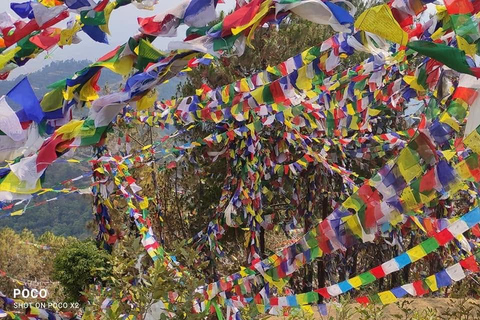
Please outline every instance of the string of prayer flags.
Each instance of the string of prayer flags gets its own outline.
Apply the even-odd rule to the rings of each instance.
[[[410,283],[368,296],[357,297],[355,300],[361,304],[380,303],[386,305],[396,302],[399,299],[404,297],[408,294],[412,296],[422,296],[430,292],[435,292],[442,288],[450,286],[454,283],[462,280],[467,276],[465,271],[468,271],[472,273],[476,273],[480,272],[479,265],[480,254],[478,252],[461,260],[457,263],[423,279]]]
[[[480,209],[477,207],[461,217],[449,226],[428,239],[423,241],[418,245],[410,249],[398,256],[370,270],[352,278],[325,288],[314,290],[326,298],[334,297],[347,292],[355,288],[368,284],[389,274],[403,268],[411,263],[421,259],[437,249],[441,246],[444,246],[453,240],[458,236],[471,229],[480,222]]]

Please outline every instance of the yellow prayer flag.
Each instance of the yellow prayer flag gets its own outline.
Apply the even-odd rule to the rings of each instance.
[[[302,90],[310,90],[312,87],[312,80],[308,78],[307,73],[307,68],[304,66],[297,70],[297,75],[298,73],[296,84],[297,87]]]
[[[416,216],[412,216],[411,218],[415,223],[419,229],[423,231],[424,233],[428,233],[427,232]]]
[[[149,198],[145,196],[141,202],[139,202],[140,209],[143,209],[141,210],[148,208],[149,203],[148,199]]]
[[[104,202],[104,203],[108,208],[113,209],[113,207],[109,199],[106,199]]]
[[[480,154],[480,136],[475,129],[464,139],[464,144],[475,152],[475,153]]]
[[[431,275],[425,279],[425,282],[432,292],[437,291],[438,289],[437,283],[435,275]]]
[[[440,122],[448,124],[451,127],[457,132],[461,131],[460,130],[460,128],[458,122],[453,118],[446,112],[444,112],[440,119]]]
[[[151,89],[153,90],[148,91],[141,99],[137,101],[137,110],[140,111],[146,110],[154,106],[155,103],[157,99],[157,92],[155,89]]]
[[[104,32],[110,35],[110,32],[108,24],[109,24],[110,17],[112,12],[116,6],[117,5],[116,1],[112,1],[114,2],[109,2],[103,11],[106,23],[104,25],[100,25],[99,28]]]
[[[242,92],[246,92],[250,91],[250,90],[247,80],[244,78],[243,77],[240,81],[240,91]]]
[[[410,87],[417,91],[421,92],[425,91],[425,88],[418,84],[416,77],[411,75],[409,76],[407,76],[407,75],[403,77],[403,79],[406,83],[410,85]]]
[[[10,216],[18,216],[22,215],[24,211],[22,210],[24,209],[20,209],[20,210],[15,211],[10,214]]]
[[[391,218],[392,216],[390,223],[393,227],[394,226],[403,221],[403,214],[401,214],[397,211],[393,211],[395,212],[391,213]]]
[[[306,94],[309,99],[314,99],[312,98],[318,97],[318,93],[317,93],[312,90],[308,90],[306,93]]]
[[[59,87],[45,94],[43,98],[40,103],[41,107],[44,112],[48,112],[60,109],[63,105],[63,88]]]
[[[0,191],[4,191],[13,193],[26,194],[30,194],[35,193],[41,190],[41,184],[39,179],[33,185],[25,181],[20,180],[13,172],[9,172],[4,179],[0,184]]]
[[[134,56],[130,55],[126,55],[114,62],[107,62],[109,61],[95,63],[94,65],[98,66],[102,66],[118,74],[123,75],[123,76],[128,75],[132,68],[134,63]]]
[[[416,177],[422,174],[422,169],[418,162],[418,160],[412,152],[410,148],[407,147],[402,150],[398,159],[398,165],[400,172],[406,181],[409,182]]]
[[[353,209],[357,212],[361,209],[362,205],[357,201],[356,202],[352,196],[349,196],[343,203],[343,207],[348,208],[346,209],[350,208]],[[333,170],[333,167],[332,168]]]
[[[355,115],[356,113],[352,103],[349,103],[346,105],[347,109],[347,114],[350,115]]]
[[[394,294],[390,291],[386,291],[378,293],[378,295],[382,303],[383,304],[385,305],[393,303],[397,301],[397,299]]]
[[[464,51],[467,54],[474,57],[477,52],[477,48],[476,44],[470,44],[463,38],[457,35],[456,37],[458,46],[459,49]]]
[[[406,187],[408,188],[405,188],[401,195],[401,199],[407,208],[410,209],[414,208],[417,206],[417,202],[415,198],[412,190],[411,187]]]
[[[303,312],[307,314],[312,315],[314,314],[314,311],[313,311],[311,306],[307,305],[303,305],[299,308],[301,308]]]
[[[361,225],[358,219],[358,216],[356,215],[350,215],[352,216],[348,216],[341,219],[344,221],[345,221],[348,227],[354,235],[358,236],[359,238],[363,239],[363,230]]]
[[[418,261],[427,255],[425,251],[422,246],[418,245],[419,246],[416,246],[411,249],[407,250],[407,252],[406,252],[412,262]]]
[[[62,134],[64,139],[68,140],[74,138],[79,135],[79,133],[84,122],[84,120],[71,120],[71,121],[57,129],[55,134],[59,135]]]
[[[21,50],[21,47],[18,47],[18,46],[13,49],[8,50],[8,51],[1,54],[0,55],[0,69],[3,69],[8,62],[12,60],[17,52]]]
[[[443,154],[447,161],[449,161],[456,155],[456,151],[454,150],[446,150],[441,152],[443,153]]]
[[[93,80],[95,79],[95,76],[94,76],[86,82],[81,88],[79,93],[79,97],[80,101],[85,101],[87,102],[96,100],[99,96],[93,84]]]
[[[461,162],[455,165],[455,170],[459,175],[461,179],[466,180],[472,177],[472,175],[466,161],[461,161]]]
[[[58,43],[59,46],[71,45],[74,35],[80,31],[82,27],[81,26],[80,22],[77,20],[74,25],[71,29],[65,29],[61,31],[60,35],[60,39]]]
[[[408,35],[401,27],[395,19],[390,8],[387,4],[382,4],[366,10],[356,20],[354,25],[357,29],[373,33],[393,42],[405,45],[408,43]]]
[[[361,286],[362,284],[361,278],[358,276],[356,276],[350,279],[348,279],[348,283],[354,288],[357,288]]]

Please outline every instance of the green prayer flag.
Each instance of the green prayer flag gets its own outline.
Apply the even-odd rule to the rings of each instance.
[[[274,103],[274,99],[272,93],[270,89],[270,84],[266,85],[265,84],[262,94],[262,96],[265,104],[272,104]]]
[[[61,87],[57,87],[57,88],[45,94],[43,98],[40,103],[41,107],[44,112],[48,112],[56,110],[62,108],[63,104],[63,88]]]
[[[241,35],[241,33],[238,34],[233,36],[231,36],[224,38],[218,38],[214,39],[213,48],[214,51],[225,50],[230,50],[233,46],[235,42]]]
[[[141,39],[139,43],[138,50],[138,58],[137,62],[136,67],[139,70],[144,70],[149,63],[151,63],[155,62],[160,58],[164,56],[161,52],[151,45],[151,43],[142,39]]]
[[[95,144],[99,142],[103,134],[107,128],[109,126],[103,126],[105,127],[100,127],[96,128],[95,133],[94,135],[86,137],[82,137],[81,142],[81,146],[86,146]]]
[[[439,245],[438,241],[434,238],[430,238],[420,243],[420,245],[424,250],[427,254],[428,254],[436,250],[439,246]]]
[[[87,11],[82,11],[80,14],[80,20],[83,24],[88,25],[93,25],[97,26],[104,25],[107,23],[105,17],[105,15],[103,11],[98,12],[90,10],[85,10]]]
[[[420,40],[408,43],[408,47],[416,51],[421,54],[429,57],[436,60],[453,69],[461,73],[473,75],[472,71],[466,60],[465,53],[457,48],[448,46],[443,44],[434,43],[427,41]]]
[[[376,279],[374,275],[369,272],[365,272],[359,275],[359,276],[362,282],[362,285],[365,285],[374,282]]]

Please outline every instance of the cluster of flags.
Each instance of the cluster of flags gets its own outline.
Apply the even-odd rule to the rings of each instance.
[[[164,128],[179,127],[184,131],[198,124],[208,122],[215,124],[213,132],[204,138],[168,149],[149,146],[132,156],[118,157],[105,153],[93,161],[95,181],[93,188],[100,239],[109,247],[118,239],[108,212],[114,207],[107,198],[114,190],[123,196],[128,206],[127,212],[142,235],[142,243],[151,257],[176,270],[179,264],[166,254],[153,232],[149,212],[153,205],[150,198],[137,194],[141,189],[129,171],[136,162],[154,161],[157,153],[177,157],[161,167],[166,170],[176,167],[194,149],[221,146],[221,151],[211,152],[212,158],[224,157],[232,163],[229,174],[239,179],[233,186],[228,180],[223,187],[217,216],[190,241],[198,246],[207,241],[212,252],[222,254],[218,241],[227,227],[243,226],[248,229],[249,260],[251,267],[199,288],[205,299],[194,304],[196,311],[209,309],[218,314],[219,306],[226,306],[229,319],[237,319],[240,309],[253,302],[261,313],[282,314],[284,307],[300,307],[315,303],[319,294],[328,299],[369,283],[420,259],[476,226],[480,213],[475,209],[413,248],[378,267],[343,282],[303,294],[274,297],[270,285],[282,291],[289,276],[314,259],[349,247],[356,243],[373,241],[378,231],[387,232],[411,219],[420,226],[422,217],[414,217],[419,211],[469,188],[470,182],[479,182],[480,122],[472,117],[478,110],[478,75],[476,42],[480,37],[478,29],[478,5],[468,0],[449,0],[427,22],[417,23],[415,17],[422,13],[430,1],[395,1],[367,9],[354,21],[355,8],[328,1],[304,0],[251,0],[211,27],[203,27],[214,19],[217,2],[212,0],[188,0],[166,13],[139,20],[141,35],[130,39],[69,79],[50,85],[51,90],[39,101],[25,77],[6,96],[23,108],[15,113],[3,96],[0,100],[0,137],[3,141],[0,156],[4,160],[19,159],[0,170],[0,200],[23,199],[42,190],[40,180],[48,166],[70,150],[83,146],[102,145],[114,122],[131,121]],[[289,14],[330,26],[340,33],[276,66],[218,88],[200,87],[194,96],[156,103],[155,87],[186,68],[211,64],[215,57],[225,53],[241,54],[257,29],[266,22],[277,22]],[[321,165],[329,172],[338,174],[353,192],[334,208],[333,212],[296,242],[264,259],[260,259],[258,237],[261,228],[271,228],[273,214],[264,214],[263,205],[272,199],[273,189],[283,192],[282,183],[313,165]],[[62,37],[82,30],[99,42],[105,41],[110,11],[131,1],[116,1],[64,0],[48,6],[34,2],[13,5],[16,14],[31,21],[22,27],[0,23],[5,49],[17,43],[17,47],[0,52],[0,67],[5,67],[26,49],[26,35],[42,30],[27,40],[42,49],[58,44]],[[426,112],[420,116],[417,130],[373,135],[373,126],[385,119],[387,113],[410,119],[404,110],[415,103],[424,104]],[[396,159],[387,162],[372,178],[367,179],[347,169],[342,161],[347,157],[362,157],[366,154],[375,157],[391,155]],[[121,91],[99,97],[97,82],[103,67],[125,75],[136,69]],[[181,22],[189,26],[188,36],[183,42],[170,42],[170,49],[181,50],[165,53],[153,48],[153,37],[173,35]],[[389,303],[402,294],[422,295],[425,289],[422,281],[377,295],[381,303]],[[456,265],[425,282],[430,291],[462,278],[460,268]],[[342,59],[360,51],[370,53],[369,58],[347,70],[335,71]],[[81,15],[68,31],[48,29],[50,24],[72,11]],[[71,109],[74,104],[90,106],[89,116],[81,120],[72,119]],[[450,69],[462,74],[458,83],[447,82],[445,72]],[[410,62],[420,55],[426,57],[414,71]],[[329,159],[333,147],[338,147],[340,155],[334,162]],[[268,131],[273,149],[267,147],[263,134]],[[465,139],[459,137],[466,119]],[[152,113],[144,112],[154,105],[157,109]],[[272,187],[265,186],[265,181],[275,181]],[[128,104],[140,113],[124,108]]]

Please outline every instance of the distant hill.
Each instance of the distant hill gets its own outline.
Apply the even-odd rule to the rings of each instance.
[[[0,226],[5,227],[9,227],[20,233],[25,228],[30,230],[37,236],[49,231],[57,235],[68,236],[74,236],[80,238],[92,237],[92,233],[87,228],[87,223],[93,219],[92,196],[88,195],[68,194],[50,192],[42,195],[37,196],[28,204],[28,208],[22,216],[13,216],[0,219]],[[43,187],[57,189],[63,187],[61,182],[77,177],[88,171],[89,167],[86,165],[79,166],[78,164],[62,163],[54,163],[46,172]],[[89,186],[91,182],[90,178],[86,177],[74,183],[73,186],[80,188],[84,188]],[[43,201],[51,199],[58,196],[58,200],[54,200],[42,204]],[[21,210],[25,204],[16,206],[14,210]],[[4,214],[0,210],[0,215]]]

